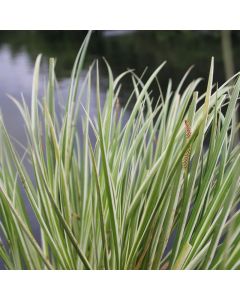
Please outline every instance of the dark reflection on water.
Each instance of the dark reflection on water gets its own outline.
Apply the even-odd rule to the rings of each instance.
[[[171,77],[176,84],[183,74],[192,64],[196,65],[191,78],[200,77],[206,78],[208,72],[211,55],[215,57],[216,69],[215,78],[221,81],[224,79],[224,74],[221,47],[221,38],[220,31],[95,31],[92,36],[88,52],[88,62],[97,57],[106,57],[114,71],[115,75],[123,71],[127,68],[131,68],[135,69],[137,73],[141,73],[147,65],[149,68],[149,73],[163,61],[167,60],[168,63],[160,79],[164,85],[167,81]],[[21,51],[27,53],[30,60],[34,61],[39,52],[43,53],[46,57],[52,56],[58,58],[57,69],[57,74],[62,77],[67,77],[70,73],[73,61],[87,31],[0,31],[0,45],[9,45],[12,55],[18,55]],[[236,71],[240,65],[239,51],[240,45],[240,36],[239,31],[232,31],[232,39]]]
[[[108,61],[112,68],[115,76],[129,68],[135,70],[138,75],[142,73],[147,65],[148,68],[145,79],[159,65],[166,60],[167,64],[159,75],[160,84],[165,91],[169,78],[173,80],[173,88],[175,88],[184,74],[190,66],[195,65],[189,76],[188,82],[194,78],[199,77],[207,79],[211,55],[215,57],[215,72],[214,79],[221,83],[225,79],[222,56],[220,31],[95,31],[92,35],[86,60],[88,65],[95,58],[100,58],[105,57]],[[43,53],[44,63],[42,67],[42,73],[47,72],[47,63],[49,57],[57,57],[56,74],[60,80],[65,80],[69,78],[73,62],[76,56],[78,50],[86,34],[86,31],[0,31],[0,77],[2,82],[0,84],[0,92],[1,110],[6,106],[5,111],[6,115],[11,116],[11,109],[6,103],[2,104],[5,98],[4,93],[11,93],[18,97],[21,92],[23,92],[25,96],[30,95],[31,79],[34,61],[39,53]],[[238,70],[240,65],[240,58],[238,54],[240,49],[240,36],[239,31],[232,32],[232,40],[235,64],[235,70]],[[125,82],[125,86],[123,91],[122,101],[124,104],[124,91],[129,90],[130,86]],[[202,92],[205,89],[206,81],[203,81],[199,88]],[[102,75],[106,75],[106,69],[103,63],[101,65]]]
[[[103,31],[95,31],[92,36],[86,61],[86,66],[95,58],[106,57],[112,68],[115,76],[129,68],[134,69],[139,76],[148,65],[147,76],[166,59],[168,63],[159,76],[161,87],[165,90],[170,77],[173,81],[173,88],[177,85],[183,75],[192,64],[196,65],[189,77],[189,81],[194,78],[199,77],[207,78],[209,66],[211,56],[215,56],[215,79],[221,82],[225,79],[222,59],[220,33],[216,31],[211,32],[169,31]],[[4,31],[0,31],[0,109],[10,134],[22,143],[26,145],[26,140],[22,118],[14,103],[5,94],[9,94],[21,100],[21,92],[29,105],[31,98],[31,88],[34,62],[38,53],[42,53],[44,58],[41,68],[40,85],[40,95],[42,92],[44,79],[47,75],[47,63],[49,57],[57,57],[56,73],[58,77],[63,99],[66,99],[70,73],[76,55],[86,33],[85,31]],[[232,34],[235,57],[235,67],[237,71],[240,64],[240,58],[237,54],[240,47],[240,36],[238,31]],[[105,66],[101,63],[103,91],[107,87]],[[39,236],[37,223],[32,213],[30,213],[35,235]],[[125,83],[121,98],[122,104],[130,87]],[[96,109],[95,102],[91,106],[91,115],[95,115]],[[200,90],[204,88],[207,81],[203,82]],[[29,204],[27,202],[27,210],[31,211]],[[22,149],[18,149],[22,155]]]

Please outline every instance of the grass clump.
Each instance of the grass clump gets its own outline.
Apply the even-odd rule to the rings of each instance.
[[[58,115],[55,101],[56,81],[54,70],[55,61],[50,59],[47,87],[42,102],[38,98],[38,87],[40,62],[41,56],[37,58],[34,72],[31,109],[13,98],[24,119],[28,141],[25,155],[31,167],[27,168],[20,158],[1,118],[0,185],[0,229],[2,240],[0,247],[0,257],[7,269],[199,269],[240,269],[240,238],[239,189],[240,149],[237,136],[239,128],[236,118],[236,107],[240,89],[240,78],[236,76],[220,87],[214,87],[213,80],[214,63],[212,59],[206,93],[199,96],[196,90],[200,80],[193,81],[183,90],[185,77],[174,92],[170,82],[164,95],[159,87],[158,105],[153,109],[150,88],[164,64],[158,67],[145,83],[131,71],[125,72],[114,79],[111,69],[107,63],[108,77],[108,88],[103,107],[101,106],[98,61],[90,66],[83,83],[79,86],[79,80],[90,35],[88,34],[79,52],[73,67],[67,102],[62,115]],[[118,99],[121,79],[126,75],[131,76],[133,91],[125,108],[120,108]],[[41,238],[37,242],[26,208],[26,199],[30,203],[39,225]],[[128,105],[133,97],[137,99],[125,123],[124,119]],[[90,102],[97,106],[96,117],[90,117]],[[82,133],[76,125],[80,118]],[[93,85],[97,94],[91,94]]]

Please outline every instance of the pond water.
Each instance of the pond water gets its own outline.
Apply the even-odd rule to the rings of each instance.
[[[115,76],[129,68],[133,68],[139,76],[148,65],[148,75],[165,60],[169,62],[160,74],[159,79],[164,91],[170,77],[173,81],[173,87],[175,87],[188,68],[195,63],[195,67],[189,77],[189,81],[193,78],[200,77],[207,78],[210,60],[211,56],[215,56],[215,80],[222,82],[225,78],[222,58],[220,33],[216,31],[211,32],[171,31],[98,31],[93,33],[86,61],[86,66],[95,58],[107,57]],[[0,109],[10,134],[22,143],[26,144],[23,122],[20,114],[15,105],[7,96],[7,93],[21,100],[21,92],[29,105],[31,98],[31,88],[34,62],[38,53],[42,53],[44,58],[41,68],[40,93],[42,93],[44,78],[47,74],[47,62],[49,57],[57,57],[56,71],[63,97],[66,99],[70,73],[75,57],[84,37],[87,32],[75,31],[0,31]],[[235,55],[235,65],[236,71],[240,65],[240,57],[236,55],[240,46],[240,36],[238,32],[233,32],[233,47]],[[101,68],[103,85],[106,89],[106,71],[102,63]],[[39,231],[32,215],[35,235]],[[95,115],[95,103],[91,107],[91,115]],[[206,82],[204,80],[200,89],[204,89]],[[125,82],[125,91],[131,88]]]
[[[173,87],[177,85],[182,76],[191,65],[195,66],[189,77],[189,81],[197,77],[207,78],[210,60],[211,56],[215,56],[215,80],[222,82],[225,76],[222,59],[220,31],[215,31],[98,31],[93,32],[86,61],[86,66],[95,58],[105,57],[109,61],[115,76],[129,68],[135,69],[136,73],[140,75],[147,65],[149,74],[166,59],[168,63],[159,76],[160,83],[165,90],[169,78],[173,79]],[[64,98],[67,92],[68,82],[73,62],[86,32],[82,31],[0,31],[0,107],[7,126],[11,134],[24,143],[24,132],[21,117],[15,106],[5,94],[9,94],[21,100],[21,92],[26,100],[30,104],[32,78],[34,62],[38,53],[42,53],[44,58],[41,70],[41,80],[47,75],[47,62],[49,57],[57,57],[56,73],[60,83],[61,91]],[[235,55],[235,70],[240,66],[240,59],[237,53],[240,46],[240,35],[236,30],[232,35],[233,48]],[[102,74],[103,82],[106,76],[104,64],[101,65]],[[205,89],[205,80],[199,90]],[[125,91],[131,88],[125,83]],[[91,111],[94,112],[94,106]]]

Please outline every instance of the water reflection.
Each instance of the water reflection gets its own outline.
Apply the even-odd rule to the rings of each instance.
[[[19,52],[16,56],[12,56],[11,52],[8,46],[6,45],[0,48],[0,108],[7,126],[9,130],[10,134],[18,138],[23,141],[22,126],[21,127],[22,122],[21,115],[17,113],[17,109],[13,102],[6,96],[9,94],[19,99],[21,93],[23,93],[26,99],[29,99],[31,94],[31,85],[33,68],[32,63],[28,55],[24,52]]]
[[[0,106],[3,117],[8,130],[11,136],[15,138],[25,145],[26,143],[26,139],[24,131],[24,126],[22,117],[13,101],[9,99],[8,95],[11,95],[19,101],[23,98],[30,107],[31,97],[31,90],[34,64],[26,51],[19,51],[19,53],[13,55],[10,49],[6,44],[0,48]],[[61,78],[58,83],[57,102],[58,115],[61,113],[60,106],[64,107],[66,104],[70,80],[69,78]],[[48,77],[46,59],[43,59],[40,71],[39,88],[39,99],[42,99],[44,87],[46,85],[47,75]],[[94,81],[93,83],[91,92],[92,98],[90,109],[90,116],[96,115],[96,95]],[[105,91],[107,87],[107,81],[102,77],[101,88],[102,86],[101,99],[103,102],[105,95]],[[81,87],[84,79],[88,71],[83,70],[79,85]],[[83,106],[86,100],[86,94],[83,94]],[[80,114],[85,113],[81,109]]]

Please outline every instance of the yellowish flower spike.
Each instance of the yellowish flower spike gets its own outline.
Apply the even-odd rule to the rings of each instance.
[[[191,147],[191,145],[186,151],[183,157],[182,161],[182,165],[184,170],[187,171],[189,162],[190,161]],[[188,121],[186,120],[184,121],[185,129],[185,133],[187,141],[189,140],[192,134],[191,127]]]

